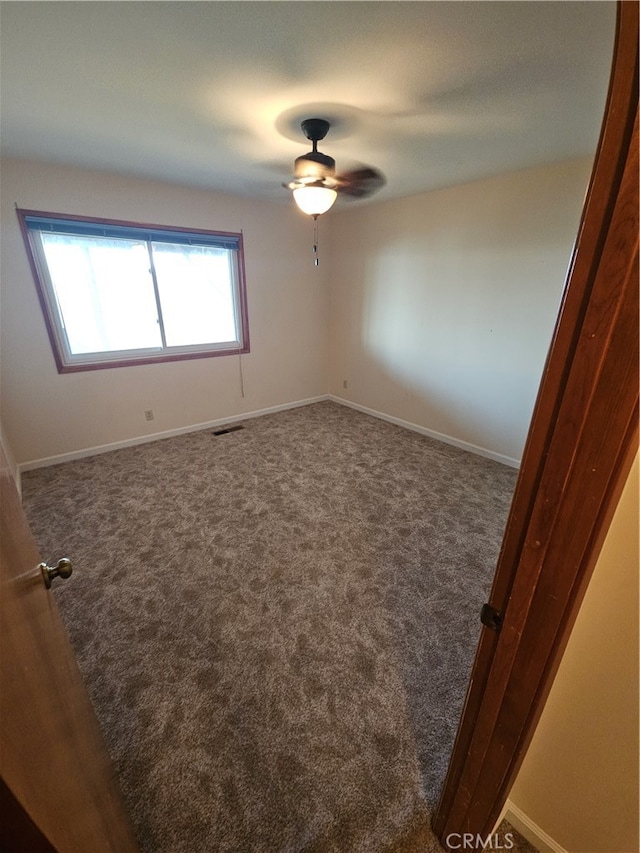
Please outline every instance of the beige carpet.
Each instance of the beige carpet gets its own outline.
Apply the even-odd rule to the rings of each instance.
[[[246,421],[243,429],[216,437],[208,430],[26,473],[23,478],[24,505],[45,559],[70,556],[76,568],[70,581],[56,584],[56,594],[113,757],[143,850],[164,853],[220,851],[382,851],[391,849],[432,811],[444,776],[480,629],[479,610],[487,596],[515,480],[514,470],[332,403],[326,402]],[[420,850],[438,849],[432,837]]]

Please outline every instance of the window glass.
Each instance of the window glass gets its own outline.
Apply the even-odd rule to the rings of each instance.
[[[228,250],[206,247],[185,246],[166,243],[153,243],[153,256],[164,322],[167,346],[193,345],[236,340],[237,333],[233,281],[234,273],[231,254]]]
[[[149,270],[149,257],[145,244],[129,240],[46,234],[41,235],[44,252],[54,293],[71,355],[87,353],[161,347],[162,343],[153,285]]]

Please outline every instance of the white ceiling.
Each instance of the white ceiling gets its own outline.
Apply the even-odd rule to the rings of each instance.
[[[400,197],[510,170],[594,153],[603,112],[613,45],[616,3],[609,2],[396,2],[345,0],[321,2],[204,2],[2,2],[1,7],[1,138],[3,154],[103,169],[247,195],[289,200],[280,183],[288,178],[294,158],[310,148],[298,127],[301,119],[318,115],[335,123],[319,149],[337,158],[338,172],[364,162],[384,172],[388,184],[375,198]]]

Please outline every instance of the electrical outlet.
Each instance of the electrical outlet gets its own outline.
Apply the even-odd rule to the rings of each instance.
[[[347,380],[345,379],[343,379],[343,381],[342,385],[343,389],[347,389],[348,385]]]
[[[144,414],[146,421],[150,421],[154,420],[154,414],[153,410],[146,410],[145,409]]]

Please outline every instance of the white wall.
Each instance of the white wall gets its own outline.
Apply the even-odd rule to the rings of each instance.
[[[8,443],[20,463],[193,425],[326,394],[328,301],[324,266],[312,266],[312,223],[290,205],[256,201],[156,182],[18,160],[2,162],[2,264],[1,269],[2,421]],[[57,373],[13,205],[23,208],[189,227],[244,232],[251,353],[242,357],[245,397],[241,398],[238,357],[222,357],[66,374]],[[156,420],[146,423],[143,410],[153,409]]]
[[[520,459],[556,315],[590,173],[591,160],[583,159],[509,174],[413,197],[331,213],[331,294],[330,389],[333,394],[515,460]]]
[[[322,264],[316,269],[311,260],[312,226],[292,205],[249,200],[168,184],[17,160],[2,163],[2,419],[6,437],[18,463],[160,433],[330,393],[512,460],[519,461],[553,325],[590,171],[590,160],[581,160],[509,174],[410,198],[332,210],[322,221]],[[242,358],[246,397],[241,398],[238,358],[226,357],[58,375],[56,371],[14,210],[14,202],[24,208],[244,232],[252,352]],[[145,422],[144,409],[154,409],[155,421]]]
[[[543,713],[509,799],[533,824],[569,853],[631,853],[638,850],[639,790],[638,767],[638,730],[639,670],[638,663],[639,467],[637,458],[614,516]]]

